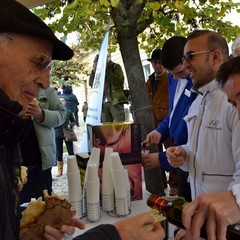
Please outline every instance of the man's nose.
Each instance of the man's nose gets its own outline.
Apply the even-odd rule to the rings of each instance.
[[[36,81],[39,86],[43,89],[47,89],[50,85],[50,69],[46,69],[46,70],[41,73],[41,74],[37,79],[37,81]]]
[[[182,69],[185,69],[190,66],[190,62],[189,64],[188,60],[184,59],[186,60],[183,60],[182,65]]]

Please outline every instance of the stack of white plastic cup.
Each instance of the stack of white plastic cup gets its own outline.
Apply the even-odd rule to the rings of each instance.
[[[100,183],[98,175],[98,166],[97,164],[93,162],[89,162],[88,165],[88,170],[86,182],[86,199],[87,213],[87,217],[90,222],[95,222],[99,220],[100,220]]]
[[[98,169],[99,165],[100,157],[100,149],[95,147],[93,147],[89,158],[86,171],[84,180],[83,189],[82,198],[82,202],[83,216],[86,216],[87,214],[86,197],[86,181],[88,173],[88,166],[90,162],[92,162],[96,164]]]
[[[112,177],[111,172],[111,154],[113,153],[113,149],[111,148],[106,148],[105,151],[103,164],[102,173],[102,207],[104,211],[114,211],[115,207],[114,198],[114,190]]]
[[[89,162],[93,162],[99,166],[100,156],[100,148],[93,147],[91,153],[89,160]]]
[[[111,163],[111,169],[113,182],[115,197],[115,203],[116,211],[117,215],[122,216],[126,216],[129,214],[128,201],[127,190],[126,179],[123,166],[119,155],[117,152],[115,152],[111,154],[111,158],[112,162]]]
[[[74,155],[70,155],[67,159],[67,178],[68,184],[69,200],[71,204],[73,209],[76,211],[76,215],[74,215],[78,218],[81,218],[82,216],[82,191],[80,174],[77,163],[76,158]]]
[[[128,174],[128,170],[126,169],[124,169],[125,178],[126,182],[127,191],[128,205],[129,209],[131,206],[131,188]]]

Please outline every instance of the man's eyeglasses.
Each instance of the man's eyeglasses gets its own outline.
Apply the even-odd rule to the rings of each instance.
[[[213,48],[212,50],[208,50],[196,52],[190,52],[183,56],[182,58],[182,62],[186,61],[185,60],[189,62],[191,62],[193,59],[195,55],[206,53],[210,53],[210,52],[214,51]]]
[[[52,59],[45,55],[43,55],[39,57],[33,57],[28,59],[39,71],[44,70],[50,69],[51,68],[52,60]]]
[[[35,67],[37,69],[40,71],[50,69],[51,67],[52,59],[50,57],[43,54],[44,55],[42,55],[38,57],[34,57],[36,56],[29,58],[28,57],[28,61],[32,63]],[[14,41],[14,38],[10,36],[10,34],[3,33],[3,35],[7,38],[12,41]]]

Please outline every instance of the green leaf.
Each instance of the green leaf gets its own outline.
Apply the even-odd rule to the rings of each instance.
[[[162,17],[161,16],[160,21],[159,23],[164,26],[166,26],[170,24],[171,22],[171,18],[167,17]]]

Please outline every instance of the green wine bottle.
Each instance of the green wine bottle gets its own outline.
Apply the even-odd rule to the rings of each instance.
[[[150,195],[147,201],[147,205],[152,208],[158,210],[165,215],[168,221],[169,222],[174,225],[181,228],[185,228],[182,223],[182,212],[183,208],[190,202],[185,201],[185,199],[180,197],[165,197],[154,194],[153,194],[151,195]],[[240,240],[240,224],[235,224],[234,225],[230,225],[227,229],[226,238],[230,240]],[[201,229],[201,234],[200,232],[201,237],[207,239],[206,227],[205,224],[204,225]]]

